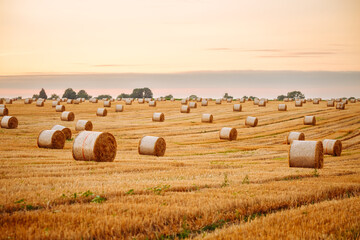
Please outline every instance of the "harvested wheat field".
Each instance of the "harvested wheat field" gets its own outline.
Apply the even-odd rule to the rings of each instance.
[[[182,238],[211,239],[277,239],[282,238],[305,239],[359,239],[360,232],[360,103],[348,103],[343,111],[329,106],[325,100],[316,105],[310,101],[297,108],[294,102],[287,103],[287,111],[278,111],[279,101],[269,101],[265,107],[259,107],[251,102],[242,103],[242,112],[233,112],[233,105],[240,101],[216,103],[210,100],[207,107],[199,105],[187,114],[180,113],[181,101],[158,101],[155,108],[135,101],[121,112],[115,110],[117,104],[125,105],[125,101],[117,101],[107,109],[108,113],[105,117],[96,116],[97,109],[104,107],[104,102],[92,103],[66,104],[66,110],[75,113],[75,121],[61,121],[59,112],[54,111],[51,101],[44,102],[44,107],[38,108],[35,103],[25,105],[22,100],[6,106],[19,123],[16,129],[0,128],[0,239],[178,239]],[[85,119],[92,122],[94,132],[109,132],[115,137],[117,146],[114,162],[75,161],[72,154],[72,145],[79,132],[74,130],[78,119]],[[289,145],[283,142],[290,132],[303,132],[307,141],[342,140],[342,156],[324,155],[322,169],[289,167],[288,158]],[[72,130],[73,138],[67,139],[63,149],[38,148],[37,139],[41,131],[50,129],[55,125],[62,125]],[[166,143],[165,156],[139,155],[138,146],[140,139],[145,136],[162,137]],[[237,139],[232,141],[219,139],[219,131],[224,127],[237,128]],[[256,127],[245,127],[245,119],[249,116],[255,117],[259,120]],[[154,112],[165,113],[165,122],[153,122],[152,117]],[[316,125],[303,125],[304,116],[316,116]],[[213,115],[213,123],[202,123],[201,118],[204,113]]]

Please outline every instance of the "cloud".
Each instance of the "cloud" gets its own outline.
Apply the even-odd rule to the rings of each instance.
[[[143,66],[146,64],[97,64],[93,65],[90,66],[94,67],[130,67]]]
[[[321,57],[327,55],[332,55],[337,54],[336,52],[332,51],[305,51],[301,52],[289,52],[284,54],[272,55],[261,55],[256,57],[265,58],[290,58],[309,57]]]

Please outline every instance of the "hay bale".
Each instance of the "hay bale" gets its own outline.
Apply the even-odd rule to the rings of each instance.
[[[287,111],[287,105],[285,104],[279,104],[278,107],[278,111]]]
[[[65,139],[71,139],[72,135],[72,133],[70,129],[71,128],[64,127],[66,126],[58,125],[54,125],[51,130],[57,130],[62,131],[65,137]]]
[[[340,156],[342,151],[342,142],[339,140],[324,139],[322,142],[323,144],[324,154],[332,155],[335,156]]]
[[[3,100],[4,99],[0,98],[0,104],[3,104]]]
[[[24,104],[31,104],[32,103],[32,99],[28,98],[24,100]]]
[[[313,104],[319,104],[320,100],[316,98],[313,100]]]
[[[143,136],[139,142],[138,149],[138,153],[141,155],[149,155],[160,156],[164,156],[166,148],[166,144],[165,140],[161,137],[149,136]]]
[[[327,100],[327,107],[334,107],[334,101],[333,100],[329,100],[328,102]]]
[[[237,136],[237,131],[235,128],[225,127],[224,127],[220,130],[219,135],[220,139],[224,139],[232,141],[232,140],[236,140]]]
[[[226,99],[227,103],[232,103],[233,99],[232,98],[228,98]]]
[[[266,100],[260,100],[258,104],[259,107],[266,107]]]
[[[342,99],[342,101],[341,102],[345,104],[348,104],[348,99]]]
[[[188,105],[182,105],[180,111],[182,113],[190,113],[190,109]]]
[[[190,108],[197,108],[197,103],[195,102],[190,102],[189,105]]]
[[[181,102],[182,105],[187,105],[188,104],[188,100],[186,99],[182,99]]]
[[[144,99],[138,99],[138,103],[140,104],[144,104],[145,100],[144,102]]]
[[[307,99],[308,102],[312,102],[313,100],[310,98]]]
[[[165,118],[163,113],[154,113],[152,117],[152,121],[158,122],[162,122],[166,119]]]
[[[94,98],[93,98],[89,101],[93,103],[98,103],[98,99]]]
[[[104,107],[111,107],[111,101],[104,101],[103,104]]]
[[[316,125],[316,120],[315,116],[305,116],[303,120],[304,125],[314,125],[312,126]]]
[[[256,127],[258,123],[258,119],[255,117],[248,116],[245,121],[245,126]]]
[[[43,100],[39,100],[36,102],[36,106],[39,107],[43,107],[44,105],[44,101]]]
[[[216,104],[221,104],[222,100],[223,99],[216,99],[216,103],[215,101]]]
[[[6,108],[6,104],[0,104],[0,108]]]
[[[290,167],[313,168],[322,168],[323,166],[323,145],[321,141],[300,141],[294,140],[291,145],[290,148],[288,156],[289,165]]]
[[[126,99],[125,104],[128,105],[132,105],[132,100],[130,99]]]
[[[295,140],[301,140],[301,141],[305,140],[305,134],[301,132],[290,132],[285,138],[285,144],[290,144]]]
[[[58,105],[60,105],[60,101],[59,101],[55,100],[57,101],[52,101],[52,107],[54,108]]]
[[[341,102],[337,102],[336,107],[336,109],[343,110],[345,109],[345,103]]]
[[[289,102],[289,98],[284,98],[283,101],[285,102]]]
[[[303,102],[301,103],[306,103],[306,99],[301,99],[299,100]]]
[[[63,105],[57,105],[55,108],[56,112],[64,112],[65,110],[65,106]]]
[[[10,116],[4,116],[1,121],[1,127],[4,128],[10,129],[14,129],[18,127],[18,121],[16,117]]]
[[[68,99],[67,102],[67,104],[73,104],[73,99]]]
[[[350,99],[350,103],[356,103],[356,99]]]
[[[200,97],[199,97],[195,100],[198,102],[202,102],[203,99]]]
[[[107,110],[104,108],[98,108],[96,114],[98,116],[103,116],[103,117],[107,116]]]
[[[58,130],[45,130],[41,131],[37,139],[37,144],[39,148],[44,148],[59,149],[63,149],[65,142],[65,136],[63,132]]]
[[[123,105],[119,104],[115,106],[115,111],[118,112],[123,112],[124,108]]]
[[[257,98],[255,98],[253,102],[254,105],[258,105],[259,103],[259,99]]]
[[[201,101],[201,106],[208,106],[208,100],[204,99]]]
[[[80,104],[81,102],[81,100],[77,99],[76,98],[73,102],[73,104]]]
[[[336,98],[335,102],[336,101],[337,102],[341,102],[343,100],[340,98]]]
[[[153,101],[149,101],[149,106],[152,107],[156,107],[156,102],[154,99]]]
[[[12,104],[13,102],[13,100],[11,99],[6,98],[8,99],[5,100],[6,104]]]
[[[93,127],[93,125],[91,121],[85,120],[78,120],[76,124],[75,129],[77,131],[92,131]]]
[[[175,101],[175,98],[171,98],[170,101]]]
[[[73,144],[72,151],[73,158],[76,160],[90,161],[105,162],[112,162],[115,158],[117,149],[117,145],[116,140],[112,134],[105,132],[81,131],[75,139]]]
[[[295,107],[302,107],[303,104],[302,101],[298,100],[296,101],[295,102]],[[314,100],[314,102],[315,102],[315,101]]]
[[[234,104],[233,107],[233,111],[241,112],[242,110],[242,105],[240,104]]]
[[[65,111],[61,113],[61,120],[64,121],[74,121],[75,117],[74,113],[69,111]]]
[[[205,123],[212,123],[213,121],[213,115],[211,114],[202,114],[202,116],[201,121]]]
[[[1,107],[0,110],[0,116],[7,116],[9,113],[8,109],[5,107],[6,108]]]

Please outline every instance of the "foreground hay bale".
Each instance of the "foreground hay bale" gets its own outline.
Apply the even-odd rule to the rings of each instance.
[[[85,120],[78,120],[76,124],[75,129],[77,131],[92,131],[93,127],[93,125],[91,121]]]
[[[288,156],[289,164],[290,167],[313,168],[322,168],[323,166],[323,145],[321,141],[300,141],[294,140],[291,145],[290,148]]]
[[[39,100],[36,102],[36,106],[39,107],[43,107],[44,105],[44,101],[43,100]]]
[[[6,104],[0,104],[0,108],[6,108]]]
[[[65,127],[65,126],[60,125],[56,125],[54,126],[53,126],[51,130],[57,130],[62,131],[65,137],[65,138],[70,140],[72,136],[72,132],[71,132],[70,128]]]
[[[328,102],[327,100],[327,107],[334,107],[334,101],[333,100],[329,100]]]
[[[204,99],[201,101],[201,106],[208,106],[208,100]]]
[[[295,100],[295,107],[302,107],[303,103],[301,100],[297,100],[296,102]],[[314,100],[314,102],[315,102],[315,101]]]
[[[279,104],[278,107],[278,111],[287,111],[287,105],[285,104]]]
[[[160,156],[164,156],[166,148],[166,144],[165,140],[161,137],[149,136],[144,136],[139,142],[138,149],[138,153],[141,155],[149,155]]]
[[[195,102],[190,102],[189,105],[190,108],[197,108],[197,103]]]
[[[190,113],[190,109],[188,105],[182,105],[180,111],[182,113]]]
[[[37,144],[39,148],[44,148],[59,149],[63,149],[65,142],[65,136],[63,132],[58,130],[45,130],[41,131],[37,139]]]
[[[245,126],[256,127],[258,123],[258,119],[255,117],[248,116],[245,121]]]
[[[112,162],[115,158],[117,149],[117,145],[116,140],[112,134],[105,132],[81,131],[75,139],[73,144],[72,151],[73,158],[76,160],[90,161],[105,162]]]
[[[14,129],[18,127],[18,121],[16,117],[10,116],[4,116],[1,121],[1,127],[4,128],[10,129]]]
[[[149,106],[152,107],[156,107],[156,102],[154,99],[153,101],[149,101]]]
[[[8,109],[6,107],[2,108],[4,107],[0,107],[0,116],[7,116],[9,113]]]
[[[316,125],[316,120],[315,116],[305,116],[303,120],[304,125],[314,125],[312,126]]]
[[[341,102],[338,102],[336,105],[336,109],[343,110],[345,110],[345,103]]]
[[[323,145],[324,153],[325,154],[336,156],[340,156],[342,151],[342,142],[339,140],[326,139],[322,141]]]
[[[294,140],[298,140],[301,141],[305,140],[305,134],[301,132],[290,132],[285,138],[285,143],[287,144],[291,144]]]
[[[242,111],[242,105],[240,104],[234,104],[233,107],[233,111],[240,112]]]
[[[63,105],[57,105],[55,108],[56,112],[64,112],[65,110],[65,106]]]
[[[211,114],[202,114],[202,118],[201,121],[205,123],[212,123],[213,121],[213,115]]]
[[[74,121],[75,117],[74,113],[69,111],[65,111],[61,113],[61,120],[64,121]]]
[[[111,107],[111,101],[104,101],[103,104],[104,107]]]
[[[115,106],[115,111],[118,112],[123,112],[124,108],[123,105],[119,104]]]
[[[98,108],[96,114],[98,116],[103,116],[103,117],[107,116],[107,110],[104,108]]]
[[[163,122],[165,119],[165,117],[163,113],[154,113],[152,117],[152,121],[159,122]]]
[[[225,127],[224,127],[220,130],[219,135],[220,139],[224,139],[232,141],[232,140],[236,140],[237,136],[237,131],[235,128]]]

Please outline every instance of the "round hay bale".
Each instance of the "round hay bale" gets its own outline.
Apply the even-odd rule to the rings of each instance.
[[[43,107],[44,105],[44,101],[40,100],[39,99],[36,103],[36,106],[39,107]]]
[[[226,99],[227,103],[232,103],[233,99],[232,98],[228,98]]]
[[[170,101],[175,101],[175,98],[171,98]]]
[[[301,103],[306,103],[307,102],[306,99],[301,99],[299,100],[303,102]]]
[[[285,102],[289,102],[289,98],[284,98],[283,101]]]
[[[348,99],[342,99],[341,102],[347,104],[348,104]]]
[[[285,104],[279,104],[278,107],[278,111],[287,111],[287,105]]]
[[[303,104],[301,100],[297,100],[297,101],[295,101],[295,107],[302,107]],[[314,101],[315,102],[315,101]],[[315,104],[315,103],[314,103]]]
[[[255,98],[253,102],[254,105],[258,105],[259,103],[259,99],[257,98]]]
[[[132,105],[132,100],[130,99],[126,99],[125,104],[128,105]]]
[[[224,127],[220,130],[219,135],[220,139],[224,139],[232,141],[232,140],[236,140],[237,138],[237,131],[235,128],[225,127]]]
[[[117,149],[117,145],[116,140],[112,134],[106,132],[102,132],[82,131],[77,136],[74,141],[72,149],[72,155],[75,160],[91,161],[104,162],[112,162],[115,158]]]
[[[190,108],[197,108],[197,103],[195,102],[190,102],[189,105]]]
[[[123,112],[124,108],[123,105],[119,104],[115,106],[115,111],[118,112]]]
[[[103,104],[104,107],[111,107],[111,101],[104,101]]]
[[[200,97],[199,97],[195,100],[198,102],[202,102],[203,99]]]
[[[64,127],[66,126],[58,125],[54,125],[51,130],[57,130],[62,131],[65,137],[65,139],[71,139],[72,135],[72,133],[70,129],[71,128]]]
[[[149,106],[152,107],[156,107],[156,102],[154,99],[153,101],[149,101]]]
[[[342,142],[339,140],[324,139],[322,142],[323,144],[324,154],[332,155],[335,156],[340,156],[342,151]]]
[[[304,125],[314,125],[312,126],[316,125],[316,120],[315,116],[305,116],[303,120]]]
[[[327,100],[327,107],[334,107],[334,101],[333,100],[329,100],[328,102]]]
[[[73,99],[68,99],[67,102],[67,104],[73,104]]]
[[[81,100],[77,99],[76,98],[73,102],[73,104],[80,104],[81,102]]]
[[[319,104],[320,100],[317,98],[316,97],[313,101],[313,104]]]
[[[204,98],[201,102],[201,106],[208,106],[208,101],[205,99]]]
[[[163,113],[154,113],[152,117],[152,121],[159,122],[163,122],[165,119],[165,117]]]
[[[59,101],[55,100],[57,101],[52,101],[52,107],[54,108],[58,105],[60,105],[60,101]]]
[[[216,99],[216,103],[215,101],[216,104],[221,104],[222,100],[223,99]]]
[[[310,102],[314,101],[310,98],[309,98],[305,101]]]
[[[213,121],[213,115],[211,114],[202,114],[202,116],[201,121],[207,123],[212,123]]]
[[[74,121],[75,117],[74,113],[69,111],[65,111],[61,113],[61,120],[64,121]]]
[[[0,116],[7,116],[9,113],[8,109],[6,107],[4,108],[1,107],[0,110]]]
[[[255,117],[248,116],[245,121],[245,126],[256,127],[258,123],[258,119]]]
[[[345,109],[345,103],[341,102],[337,102],[336,107],[336,109],[343,110]]]
[[[350,99],[351,104],[352,103],[356,103],[356,99],[354,98],[352,99]]]
[[[182,105],[180,111],[182,113],[190,113],[190,109],[188,105]]]
[[[57,105],[55,109],[57,113],[58,112],[64,112],[65,110],[65,106],[63,105]]]
[[[32,103],[32,99],[28,98],[24,100],[24,104],[31,104]]]
[[[188,104],[188,100],[186,99],[182,99],[181,102],[182,105],[187,105]]]
[[[299,140],[301,141],[305,140],[305,134],[301,132],[290,132],[285,138],[285,144],[290,144],[295,140]]]
[[[77,131],[92,131],[93,127],[93,125],[91,121],[85,120],[78,120],[76,124],[75,129]]]
[[[290,148],[288,156],[289,165],[290,167],[313,168],[322,168],[323,166],[323,145],[321,141],[300,141],[294,140],[291,145]]]
[[[44,148],[59,149],[63,149],[65,142],[65,136],[63,132],[59,130],[45,130],[41,131],[37,139],[37,144],[39,148]]]
[[[13,102],[13,100],[11,99],[7,99],[5,100],[6,104],[12,104]]]
[[[341,99],[340,98],[336,98],[335,102],[336,101],[337,102],[341,102]]]
[[[144,136],[139,142],[138,149],[138,153],[141,155],[149,155],[160,156],[164,156],[166,148],[166,144],[165,140],[161,137],[148,136]]]
[[[241,112],[242,110],[242,105],[240,104],[234,104],[233,107],[233,111]]]
[[[245,103],[246,99],[245,98],[241,98],[240,101],[240,103]]]
[[[264,100],[260,100],[258,104],[259,107],[266,107],[266,101]]]
[[[144,102],[144,99],[138,99],[138,103],[140,104],[144,104],[145,100]]]
[[[93,103],[98,103],[98,99],[94,98],[90,101]]]
[[[6,104],[0,104],[0,108],[6,108]]]
[[[98,108],[96,114],[98,116],[103,116],[103,117],[107,116],[107,110],[104,108]]]
[[[1,127],[4,128],[10,129],[14,129],[18,127],[18,121],[16,117],[10,116],[4,116],[1,121]]]
[[[4,99],[0,98],[0,104],[3,104],[3,100]]]

